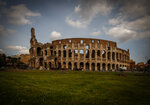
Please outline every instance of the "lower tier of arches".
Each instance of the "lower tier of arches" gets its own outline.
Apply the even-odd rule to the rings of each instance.
[[[44,64],[39,66],[41,67],[48,70],[58,69],[61,70],[83,70],[98,71],[111,71],[118,70],[123,67],[125,67],[127,70],[129,67],[129,65],[127,64],[123,64],[107,63],[102,63],[86,62],[56,62],[58,63],[54,62],[56,63],[52,62],[44,62],[42,63]]]

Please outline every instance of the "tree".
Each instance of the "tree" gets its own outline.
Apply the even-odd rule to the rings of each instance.
[[[0,54],[0,67],[2,67],[6,65],[6,55],[4,54]]]
[[[149,64],[150,66],[150,58],[147,62],[147,64]]]

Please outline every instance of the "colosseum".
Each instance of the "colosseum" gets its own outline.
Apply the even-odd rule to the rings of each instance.
[[[32,28],[31,29],[31,30],[30,51],[29,49],[30,55],[29,66],[32,68],[50,70],[60,69],[61,70],[82,70],[99,71],[118,70],[119,70],[120,67],[124,67],[129,68],[129,63],[130,59],[129,48],[127,51],[119,48],[117,47],[117,43],[112,41],[98,39],[88,38],[70,38],[52,41],[52,43],[48,43],[44,44],[37,42],[35,34],[35,30],[36,29]]]

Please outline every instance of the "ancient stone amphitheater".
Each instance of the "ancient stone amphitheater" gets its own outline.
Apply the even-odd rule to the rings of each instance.
[[[100,71],[117,70],[121,67],[124,67],[129,68],[129,63],[130,57],[129,50],[125,50],[118,48],[117,47],[117,43],[112,41],[98,39],[88,38],[70,38],[52,41],[52,43],[48,43],[44,44],[37,42],[35,35],[35,31],[33,27],[31,30],[30,51],[30,62],[29,60],[30,67],[34,68],[52,70],[56,69],[67,70],[85,70]]]

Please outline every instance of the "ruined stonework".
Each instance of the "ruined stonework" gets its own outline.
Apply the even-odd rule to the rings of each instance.
[[[73,70],[87,70],[100,71],[117,70],[121,67],[125,67],[129,68],[130,62],[130,57],[129,50],[125,50],[118,48],[117,47],[117,43],[115,42],[105,40],[89,38],[70,38],[52,41],[52,43],[48,43],[44,44],[37,42],[35,35],[35,31],[33,27],[31,30],[30,50],[30,59],[29,63],[31,68],[45,69],[50,70],[57,69],[66,70],[64,69]]]

